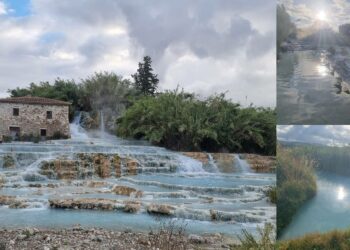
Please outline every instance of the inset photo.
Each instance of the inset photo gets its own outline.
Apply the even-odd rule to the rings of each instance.
[[[350,124],[349,110],[350,106],[350,19],[350,1],[326,0],[322,1],[292,0],[279,0],[277,8],[277,102],[278,124]]]
[[[277,169],[277,236],[280,241],[280,249],[314,249],[314,242],[323,247],[318,249],[349,249],[350,225],[350,126],[316,125],[312,126],[306,125],[288,125],[278,126]],[[341,248],[332,248],[341,244]]]

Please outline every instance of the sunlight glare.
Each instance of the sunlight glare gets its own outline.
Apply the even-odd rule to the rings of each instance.
[[[345,196],[346,198],[346,193],[344,189],[345,188],[341,186],[341,187],[338,188],[337,193],[337,199],[340,200],[344,200]]]
[[[321,10],[322,11],[319,11],[317,15],[317,19],[321,21],[326,21],[327,20],[327,16],[325,11]]]
[[[328,72],[328,68],[324,65],[320,64],[321,65],[317,65],[317,71],[320,76],[327,76]]]

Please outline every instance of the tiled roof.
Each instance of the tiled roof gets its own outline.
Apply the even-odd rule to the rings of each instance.
[[[9,103],[28,104],[49,105],[67,106],[71,105],[71,103],[58,100],[40,97],[28,96],[24,96],[22,97],[18,97],[4,98],[0,99],[0,103]]]

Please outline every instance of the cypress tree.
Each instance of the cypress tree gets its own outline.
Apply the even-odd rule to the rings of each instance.
[[[151,57],[147,56],[146,55],[143,59],[143,63],[140,62],[139,65],[137,72],[134,74],[132,76],[134,80],[134,85],[137,90],[141,93],[145,95],[154,95],[158,86],[159,80],[157,74],[154,74],[153,71],[151,64],[152,62]]]

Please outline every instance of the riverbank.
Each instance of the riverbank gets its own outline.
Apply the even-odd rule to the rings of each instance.
[[[39,229],[35,228],[15,229],[0,229],[0,249],[12,250],[19,249],[42,249],[46,250],[59,249],[82,249],[86,250],[109,249],[132,249],[136,250],[157,249],[161,249],[172,244],[173,248],[168,249],[230,249],[230,245],[237,243],[233,239],[225,237],[220,234],[202,235],[185,235],[176,233],[172,236],[170,235],[171,231],[161,235],[159,231],[152,233],[136,233],[128,230],[122,231],[116,231],[97,228],[91,228],[87,229],[78,226],[66,229]],[[169,242],[166,242],[167,237],[172,237]],[[158,237],[163,235],[163,240]]]
[[[317,249],[330,249],[347,250],[350,248],[350,244],[349,240],[350,236],[350,230],[341,231],[335,230],[337,231],[333,231],[325,233],[314,233],[305,235],[302,237],[291,240],[281,241],[277,243],[277,249],[281,250],[294,249],[302,250]]]

